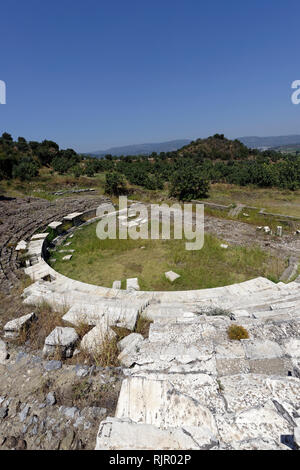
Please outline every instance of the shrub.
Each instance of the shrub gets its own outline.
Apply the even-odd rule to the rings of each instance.
[[[105,193],[116,196],[123,195],[127,193],[126,187],[126,183],[124,177],[119,173],[116,172],[106,173]]]
[[[247,339],[249,338],[249,334],[247,330],[243,327],[242,326],[233,324],[228,328],[227,332],[229,339],[233,340],[237,340],[239,341],[242,339]]]

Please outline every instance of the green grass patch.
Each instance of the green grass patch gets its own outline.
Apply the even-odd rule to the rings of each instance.
[[[57,261],[51,265],[58,271],[67,276],[80,281],[102,286],[111,287],[114,280],[121,280],[123,289],[125,286],[125,279],[133,277],[138,277],[141,290],[158,290],[167,291],[197,289],[215,287],[241,282],[259,276],[265,276],[277,282],[285,267],[284,261],[278,259],[254,245],[250,247],[230,246],[227,250],[220,247],[222,241],[211,235],[205,235],[204,247],[197,251],[185,251],[185,240],[99,240],[96,235],[96,224],[91,224],[76,232],[69,246],[62,245],[54,252],[50,254]],[[182,276],[172,284],[165,277],[164,273],[171,270]],[[59,250],[75,249],[71,261],[63,261],[62,258],[68,253],[59,253]]]

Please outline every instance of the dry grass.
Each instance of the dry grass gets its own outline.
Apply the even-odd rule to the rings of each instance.
[[[135,332],[141,334],[144,338],[148,338],[149,336],[149,331],[151,323],[153,323],[153,321],[146,318],[140,315],[139,316],[136,324],[135,331]]]
[[[19,341],[23,340],[23,342],[28,340],[30,347],[34,350],[40,349],[44,347],[45,338],[58,326],[65,326],[65,323],[62,319],[63,313],[59,313],[53,310],[51,306],[45,303],[35,309],[36,313],[36,320],[31,323],[28,329],[25,334],[23,334]],[[56,356],[60,357],[60,352],[58,348]]]
[[[112,338],[107,335],[102,342],[101,346],[97,350],[92,356],[94,360],[94,362],[98,367],[119,366],[118,356],[119,352],[117,344],[118,340],[117,336]]]

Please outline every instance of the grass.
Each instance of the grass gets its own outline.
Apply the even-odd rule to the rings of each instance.
[[[63,175],[53,172],[48,168],[42,168],[38,177],[32,179],[32,180],[23,182],[17,179],[7,180],[2,180],[0,183],[0,194],[4,194],[9,197],[19,197],[28,196],[40,198],[52,201],[64,197],[72,196],[72,193],[68,194],[64,194],[60,196],[52,193],[62,190],[74,189],[93,188],[97,190],[94,195],[104,194],[105,178],[105,174],[101,173],[97,174],[93,177],[81,176],[78,179],[71,175]],[[85,193],[79,193],[75,195],[81,197]]]
[[[249,186],[243,187],[235,185],[218,183],[211,185],[209,196],[206,201],[225,205],[241,203],[251,207],[264,208],[266,212],[270,212],[278,214],[283,214],[293,216],[300,217],[300,190],[293,191],[274,188],[259,188],[255,186]],[[248,209],[242,212],[248,212]]]
[[[56,252],[51,254],[57,261],[51,264],[56,270],[67,276],[80,281],[102,286],[111,287],[114,280],[121,280],[123,289],[125,284],[125,279],[132,277],[138,277],[141,290],[159,290],[166,291],[195,289],[215,287],[241,282],[259,276],[265,276],[277,282],[285,267],[285,262],[264,251],[255,245],[251,247],[232,246],[227,249],[220,248],[222,241],[211,235],[205,235],[205,242],[202,250],[194,251],[185,251],[185,240],[99,240],[96,235],[96,224],[92,224],[75,233],[70,245],[66,249],[75,249],[71,261],[63,261],[62,257],[67,253],[58,253],[59,249],[64,249],[62,245]],[[166,279],[164,273],[171,270],[182,276],[172,284]]]

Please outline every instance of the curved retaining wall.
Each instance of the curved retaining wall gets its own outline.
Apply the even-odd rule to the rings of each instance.
[[[28,247],[28,253],[32,252],[31,247],[33,243],[35,246],[35,251],[34,255],[29,255],[29,260],[35,263],[25,269],[25,273],[30,276],[33,281],[43,280],[55,280],[60,281],[68,286],[68,288],[83,292],[87,292],[104,297],[113,298],[125,298],[129,295],[138,298],[151,298],[159,301],[172,302],[196,302],[212,298],[219,298],[231,296],[251,295],[251,293],[266,289],[272,286],[277,286],[273,282],[265,278],[260,277],[239,283],[220,287],[196,290],[176,291],[136,291],[120,290],[98,286],[71,279],[59,273],[49,266],[45,260],[45,256],[48,243],[48,237],[46,236],[40,240],[30,241]],[[92,209],[82,213],[81,219],[89,219],[82,223],[76,223],[76,226],[89,224],[101,219],[103,216],[95,217],[96,209]]]

